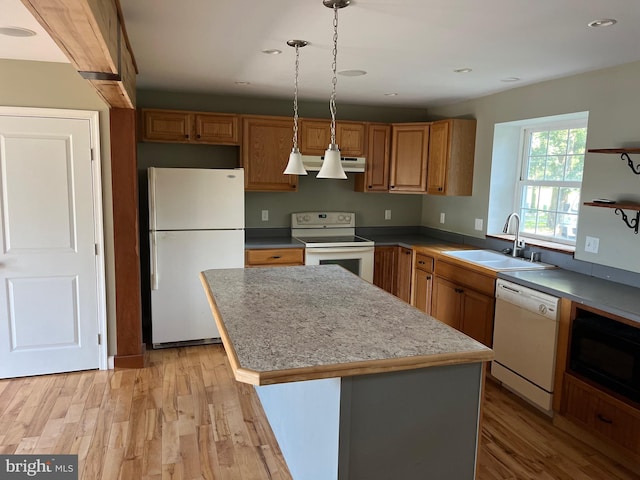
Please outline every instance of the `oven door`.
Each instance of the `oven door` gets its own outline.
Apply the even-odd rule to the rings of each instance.
[[[305,250],[306,265],[337,264],[358,275],[369,282],[373,283],[374,247],[307,247]]]

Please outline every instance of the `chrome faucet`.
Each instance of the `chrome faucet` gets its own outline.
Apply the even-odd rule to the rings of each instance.
[[[512,251],[512,257],[518,257],[520,252],[524,252],[525,245],[524,241],[519,239],[519,232],[520,218],[518,214],[514,212],[508,216],[503,229],[503,233],[508,233],[512,217],[516,219],[516,223],[514,241],[514,245]]]

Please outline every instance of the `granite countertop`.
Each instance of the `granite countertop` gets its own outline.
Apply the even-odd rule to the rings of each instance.
[[[256,385],[404,370],[433,366],[487,361],[493,358],[492,350],[402,301],[396,297],[336,265],[273,267],[254,269],[224,269],[202,271],[201,279],[209,297],[213,312],[237,380]]]
[[[568,298],[575,302],[601,310],[605,312],[623,317],[636,322],[640,322],[640,289],[638,288],[562,269],[552,269],[548,270],[528,270],[508,272],[499,272],[497,277],[552,295]]]

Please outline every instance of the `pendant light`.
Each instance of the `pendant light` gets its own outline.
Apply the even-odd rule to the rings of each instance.
[[[290,40],[286,42],[288,46],[295,47],[295,77],[294,100],[294,116],[293,139],[293,145],[284,174],[301,175],[307,175],[307,172],[303,164],[301,155],[298,146],[298,84],[299,62],[299,48],[306,46],[309,42],[302,40]]]
[[[324,6],[334,9],[334,19],[333,23],[334,31],[333,39],[332,86],[332,91],[330,99],[331,126],[330,135],[330,143],[325,153],[322,166],[316,178],[323,178],[346,179],[347,177],[342,167],[340,150],[336,142],[336,107],[335,103],[337,78],[336,72],[337,68],[337,51],[338,29],[338,9],[345,7],[350,4],[350,0],[323,0]]]

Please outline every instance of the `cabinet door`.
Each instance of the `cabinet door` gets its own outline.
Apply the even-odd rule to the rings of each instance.
[[[398,248],[393,246],[384,246],[380,247],[375,247],[374,258],[374,275],[373,284],[391,293],[395,294],[396,288],[396,263]]]
[[[192,117],[189,113],[180,111],[150,110],[142,109],[142,141],[184,143],[191,142]]]
[[[416,270],[415,279],[415,306],[426,313],[431,315],[431,305],[433,282],[432,273],[421,270]]]
[[[448,119],[440,121],[433,122],[431,126],[428,165],[428,172],[427,193],[441,195],[472,195],[475,146],[476,120],[472,119]]]
[[[363,157],[365,153],[365,132],[366,132],[364,123],[358,122],[337,122],[336,127],[336,137],[342,156],[353,157]]]
[[[195,121],[195,139],[196,143],[239,145],[239,125],[238,116],[230,114],[204,114],[200,113],[194,115]]]
[[[389,191],[403,193],[426,193],[427,171],[427,160],[429,140],[429,124],[420,123],[418,124],[393,124],[392,129],[392,153]]]
[[[324,120],[301,119],[300,124],[300,150],[303,155],[324,155],[330,142],[330,119]],[[365,127],[363,122],[344,122],[336,122],[336,141],[338,145],[342,156],[356,157],[360,157],[364,156],[365,143]]]
[[[252,191],[296,191],[298,184],[298,175],[285,175],[283,172],[287,164],[292,145],[293,119],[284,117],[243,117],[243,135],[242,152],[243,166],[245,170],[245,190]]]
[[[438,320],[457,329],[461,328],[460,327],[461,294],[463,290],[455,284],[440,277],[436,276],[433,283],[432,310],[431,315]]]
[[[493,328],[494,298],[476,292],[469,289],[462,289],[461,300],[460,329],[465,334],[489,347],[492,347]]]
[[[450,121],[444,121],[434,122],[431,126],[429,143],[428,166],[427,193],[432,194],[445,194],[445,188],[447,165],[447,160],[449,156],[449,133]]]
[[[391,134],[391,126],[380,124],[369,124],[367,127],[367,157],[365,173],[356,178],[354,190],[364,192],[387,192],[389,189],[389,177]]]
[[[299,146],[300,152],[304,155],[324,155],[330,141],[330,120],[320,120],[300,119],[300,129]]]
[[[397,283],[396,296],[408,303],[410,303],[411,297],[411,284],[412,262],[412,250],[404,247],[398,247],[397,274]]]

